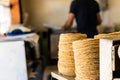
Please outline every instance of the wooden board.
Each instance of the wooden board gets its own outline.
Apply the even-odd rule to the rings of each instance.
[[[118,41],[119,43],[120,41],[120,37],[112,37],[108,39],[100,39],[100,80],[120,80],[119,78],[113,79],[113,72],[115,68],[115,63],[116,65],[115,60],[115,55],[114,57],[115,53],[115,45],[119,45]]]
[[[56,71],[57,72],[51,72],[52,79],[53,78],[54,78],[58,80],[75,80],[75,77],[73,77],[65,76],[60,74]]]
[[[9,9],[11,9],[11,14],[12,24],[20,24],[20,9],[19,0],[10,0],[10,4],[13,6]]]

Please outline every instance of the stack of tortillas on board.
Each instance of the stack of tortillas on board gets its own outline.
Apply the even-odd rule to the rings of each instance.
[[[58,69],[59,73],[64,75],[71,76],[75,76],[75,68],[74,59],[74,55],[72,46],[72,42],[78,40],[87,38],[87,35],[86,34],[74,33],[65,33],[60,35],[58,49],[59,47],[58,51],[59,49],[58,54]]]
[[[75,73],[76,75],[75,80],[99,80],[99,40],[97,39],[84,39],[82,40],[74,41],[73,44],[74,57],[75,61]]]
[[[119,37],[120,37],[120,32],[111,32],[113,33],[105,34],[99,34],[94,36],[95,39],[106,38]]]
[[[86,34],[74,33],[66,33],[60,34],[58,48],[58,69],[59,73],[64,75],[71,76],[75,76],[76,74],[75,80],[99,80],[99,39],[102,38],[103,38],[120,37],[120,32],[112,32],[114,33],[104,34],[99,34],[94,36],[94,40],[93,38],[87,38],[87,35]]]

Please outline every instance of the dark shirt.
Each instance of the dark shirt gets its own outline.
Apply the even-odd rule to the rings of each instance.
[[[92,37],[97,34],[97,28],[96,30],[97,22],[97,14],[100,10],[99,11],[99,6],[97,2],[93,0],[79,0],[77,3],[77,0],[75,0],[71,3],[70,12],[70,13],[74,13],[75,14],[75,18],[77,23],[77,31],[81,33],[85,33],[89,36],[87,37]]]

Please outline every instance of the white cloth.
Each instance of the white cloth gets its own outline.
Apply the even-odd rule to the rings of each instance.
[[[34,45],[35,47],[36,54],[36,58],[39,58],[40,57],[39,46],[38,42],[40,37],[40,36],[35,33],[29,33],[31,34],[27,34],[15,36],[8,36],[6,37],[2,36],[0,37],[0,41],[8,41],[21,40],[28,41]]]
[[[2,34],[7,32],[11,24],[11,15],[10,8],[8,7],[10,3],[9,0],[6,1],[2,0],[0,2],[0,32],[1,36]]]

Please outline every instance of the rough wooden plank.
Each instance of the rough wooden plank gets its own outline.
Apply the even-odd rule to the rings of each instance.
[[[57,72],[51,72],[51,76],[56,79],[59,80],[76,80],[74,78],[76,77],[71,77],[62,75]]]

